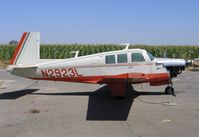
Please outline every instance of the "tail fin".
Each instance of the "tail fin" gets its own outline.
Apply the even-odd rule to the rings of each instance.
[[[39,62],[40,56],[40,50],[40,33],[38,32],[24,32],[18,45],[14,52],[14,54],[10,62],[11,65],[30,65],[37,64]]]

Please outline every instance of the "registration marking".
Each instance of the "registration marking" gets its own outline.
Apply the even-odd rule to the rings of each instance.
[[[75,77],[80,77],[84,75],[79,74],[76,69],[77,68],[63,68],[61,69],[47,69],[41,70],[41,73],[44,78],[60,78]]]

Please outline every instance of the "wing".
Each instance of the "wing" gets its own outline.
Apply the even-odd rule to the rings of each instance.
[[[107,76],[102,78],[102,79],[103,80],[96,82],[101,84],[104,83],[102,84],[113,83],[140,83],[144,82],[148,80],[148,78],[145,74],[141,73],[129,73],[125,74],[111,76]]]

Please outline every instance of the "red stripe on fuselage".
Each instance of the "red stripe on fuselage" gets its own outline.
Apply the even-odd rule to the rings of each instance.
[[[10,62],[11,65],[13,65],[18,54],[21,49],[23,43],[28,33],[26,32],[24,32],[21,38],[19,43],[14,52],[14,54]]]
[[[103,84],[115,82],[113,83],[119,83],[130,82],[130,80],[132,84],[141,83],[152,82],[156,82],[156,83],[160,82],[164,82],[169,80],[169,74],[167,73],[155,73],[151,74],[133,73],[128,73],[126,74],[115,75],[99,76],[90,76],[72,77],[68,77],[60,78],[56,77],[50,78],[32,78],[30,79],[40,80],[44,80],[59,81],[72,82],[89,83],[97,84],[98,83]],[[137,79],[138,81],[135,80]]]

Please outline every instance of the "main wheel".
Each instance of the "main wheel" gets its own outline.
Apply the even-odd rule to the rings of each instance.
[[[170,86],[169,86],[165,88],[165,93],[170,95],[174,95],[174,88]]]

